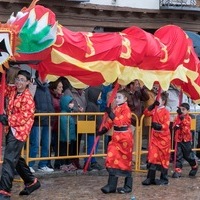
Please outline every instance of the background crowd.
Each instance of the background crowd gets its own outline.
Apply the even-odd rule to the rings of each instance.
[[[81,145],[81,141],[84,141],[87,155],[90,153],[94,143],[96,133],[100,128],[102,120],[102,117],[88,116],[87,118],[83,115],[75,115],[71,116],[67,115],[59,116],[52,115],[52,116],[45,115],[43,116],[35,116],[30,135],[30,157],[35,159],[38,155],[41,157],[48,157],[52,155],[56,156],[79,155]],[[111,93],[116,83],[106,86],[101,85],[101,86],[82,88],[74,88],[70,83],[66,77],[60,77],[54,81],[42,80],[37,70],[32,76],[31,82],[29,86],[29,89],[34,99],[35,105],[36,106],[35,113],[67,113],[104,112]],[[134,114],[131,119],[131,127],[134,137],[134,133],[136,126],[136,117],[140,120],[141,117],[145,109],[155,101],[159,90],[159,84],[155,83],[151,90],[147,89],[142,82],[137,79],[125,86],[119,86],[127,91],[128,95],[127,103],[132,113]],[[80,164],[79,158],[74,158],[72,159],[57,159],[53,162],[50,160],[42,160],[37,163],[34,161],[29,162],[30,171],[34,173],[36,169],[45,172],[52,172],[56,169],[60,169],[66,171],[72,171],[83,168],[85,166]],[[172,85],[170,85],[168,92],[168,99],[166,107],[170,112],[176,112],[177,108],[180,104],[180,91]],[[92,134],[85,135],[77,133],[77,120],[96,120],[96,132]],[[145,116],[143,123],[143,137],[148,140],[149,135],[151,128],[151,117]],[[12,67],[8,70],[7,77],[7,83],[11,85],[15,83],[15,78],[20,68]],[[95,157],[92,157],[88,170],[100,170],[104,168],[97,161]],[[106,133],[104,142],[105,148],[105,153],[112,134],[112,129]],[[191,108],[196,107],[185,94],[181,102],[188,102]],[[171,136],[174,118],[172,114],[170,117],[170,124]],[[114,100],[112,103],[112,109],[116,106]],[[145,149],[148,147],[144,145],[141,147]],[[172,153],[171,158],[171,162],[174,158]],[[98,152],[98,144],[95,151]],[[196,146],[200,146],[199,141]],[[85,164],[88,159],[84,159]]]

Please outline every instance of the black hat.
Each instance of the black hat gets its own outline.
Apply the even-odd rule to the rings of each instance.
[[[22,75],[26,77],[28,79],[26,80],[31,80],[31,75],[28,71],[24,70],[20,70],[17,75]]]

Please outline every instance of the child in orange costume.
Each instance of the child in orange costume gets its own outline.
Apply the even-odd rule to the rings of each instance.
[[[148,154],[148,171],[147,178],[141,183],[144,185],[149,185],[153,184],[158,185],[167,185],[168,183],[168,171],[170,155],[171,137],[169,128],[170,120],[170,115],[169,111],[165,108],[167,101],[168,95],[166,92],[162,92],[159,101],[155,101],[154,103],[144,110],[144,115],[147,116],[152,116],[152,127],[149,145]],[[160,180],[156,179],[155,178],[156,174],[156,170],[157,170],[161,171]],[[155,107],[158,106],[157,108]]]
[[[128,94],[125,90],[121,90],[117,92],[116,99],[116,107],[112,112],[111,106],[106,108],[106,112],[108,113],[108,118],[103,127],[101,131],[97,132],[97,135],[102,135],[106,133],[109,129],[113,127],[114,131],[113,132],[112,138],[108,145],[106,163],[106,167],[109,174],[108,183],[100,190],[104,193],[113,193],[117,191],[122,194],[124,193],[128,193],[132,191],[132,161],[133,141],[133,137],[132,132],[130,127],[131,123],[131,111],[127,104],[127,98]],[[123,187],[116,188],[117,186],[118,176],[125,176],[125,182]]]
[[[175,119],[174,123],[175,141],[177,143],[176,154],[176,166],[175,171],[172,176],[172,178],[179,178],[181,175],[183,158],[190,164],[191,168],[190,173],[189,171],[189,176],[195,176],[198,170],[198,166],[194,152],[192,151],[192,147],[191,143],[192,139],[191,132],[191,117],[190,117],[188,112],[189,112],[190,107],[188,103],[183,103],[178,107],[177,112],[177,116]]]

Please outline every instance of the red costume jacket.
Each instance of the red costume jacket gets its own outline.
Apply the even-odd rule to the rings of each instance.
[[[130,109],[127,104],[128,103],[125,103],[116,107],[114,110],[115,117],[113,121],[109,118],[108,119],[105,124],[105,128],[110,129],[113,125],[114,127],[114,131],[112,136],[112,140],[109,143],[107,151],[106,166],[108,168],[117,169],[125,171],[131,171],[132,161],[133,141],[133,137],[132,132],[130,128],[131,122],[131,113]]]
[[[168,110],[163,106],[164,107],[159,107],[150,111],[149,111],[147,107],[144,112],[145,116],[152,116],[152,122],[156,122],[162,125],[162,129],[159,131],[155,130],[152,128],[150,137],[148,153],[148,161],[149,163],[161,165],[162,167],[167,168],[169,167],[170,154],[171,142],[171,136],[169,127],[170,121],[170,114]]]
[[[15,138],[21,141],[26,141],[32,127],[34,121],[34,117],[35,105],[33,98],[28,88],[22,93],[17,95],[17,91],[15,86],[7,86],[5,92],[5,96],[9,97],[8,98],[8,104],[7,108],[8,122],[9,126],[12,128],[13,134]]]
[[[175,136],[175,141],[178,142],[185,142],[192,141],[191,128],[191,116],[190,118],[189,114],[186,114],[183,119],[184,120],[180,120],[179,116],[176,116],[175,120],[174,121],[174,127],[177,126],[180,128],[177,131],[176,129]]]

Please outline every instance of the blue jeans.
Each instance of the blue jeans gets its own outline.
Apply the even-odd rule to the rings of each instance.
[[[95,140],[94,134],[88,134],[87,137],[87,154],[89,155],[90,154],[94,144],[94,140]],[[91,157],[91,162],[90,160],[91,163],[96,162],[96,158],[95,157]],[[98,144],[100,142],[98,142],[95,149],[94,153],[96,153],[97,152]],[[85,158],[84,161],[87,162],[87,158]]]
[[[38,153],[40,157],[49,157],[50,155],[49,156],[50,141],[49,126],[33,126],[30,135],[30,152],[29,156],[32,158],[36,158]],[[43,161],[39,161],[38,166],[39,168],[47,166],[48,160],[41,160]],[[30,163],[29,161],[29,167],[32,167],[35,163],[35,161],[31,161]],[[41,151],[39,154],[39,146],[41,146]]]

